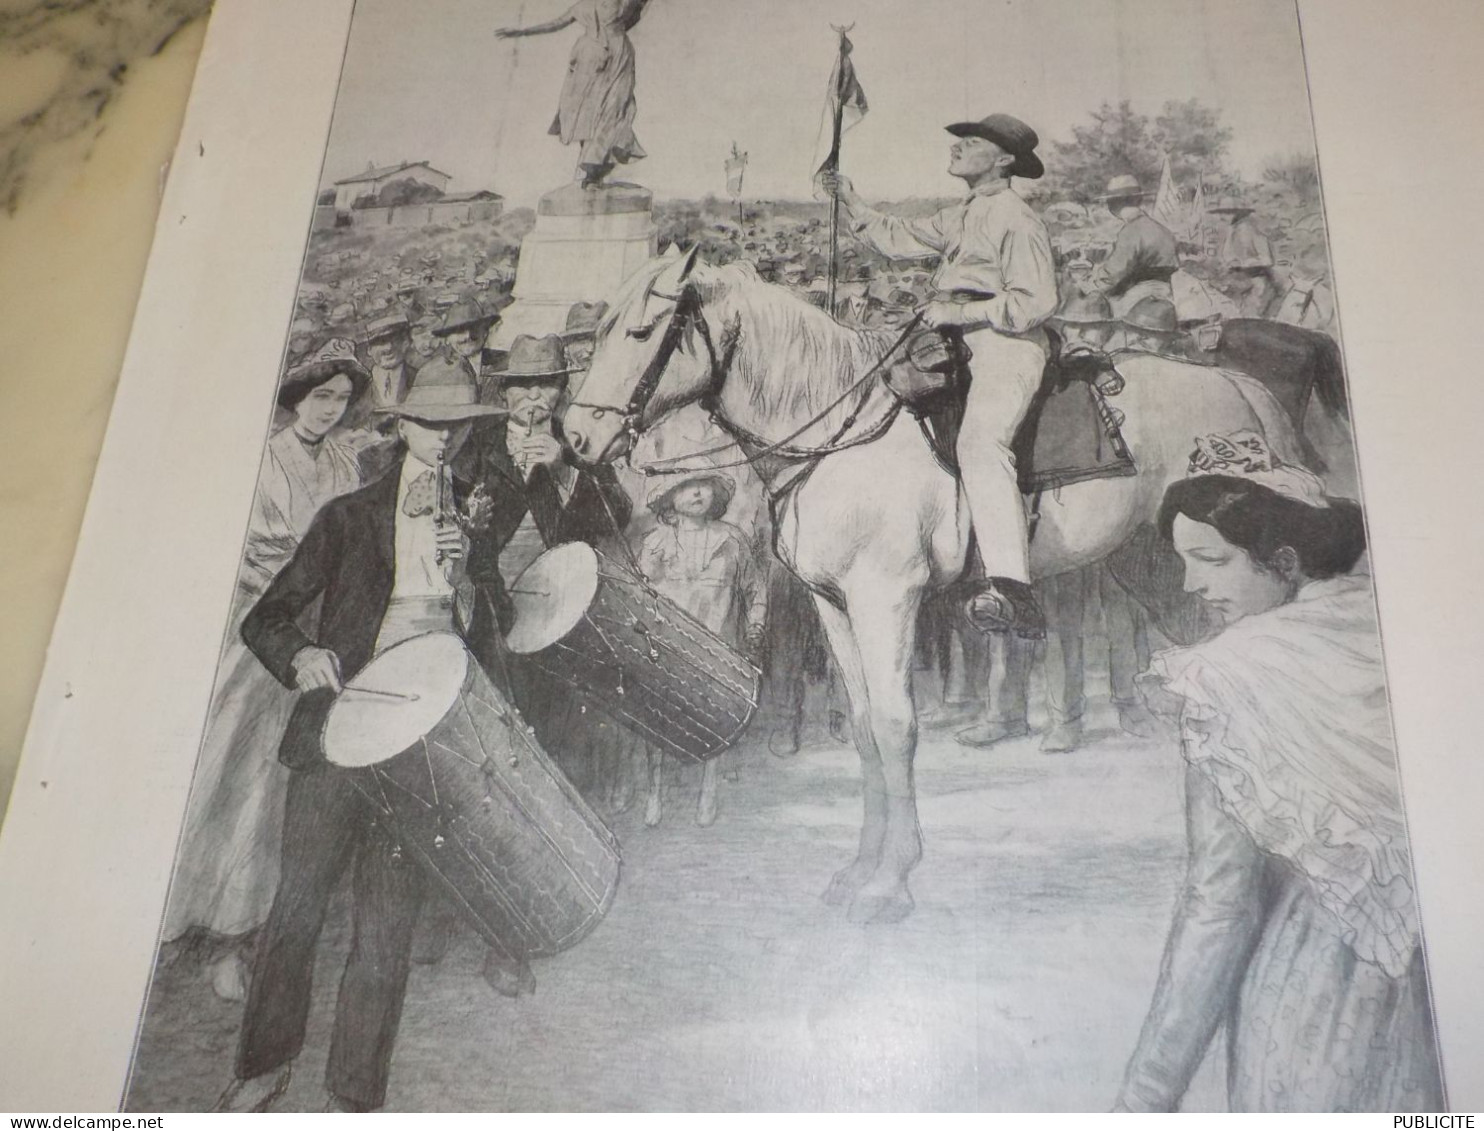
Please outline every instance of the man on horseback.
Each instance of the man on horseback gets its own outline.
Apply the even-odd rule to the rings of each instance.
[[[838,196],[852,233],[884,254],[901,260],[942,256],[932,282],[936,297],[923,309],[923,323],[949,335],[960,335],[972,354],[970,385],[957,447],[958,462],[987,580],[968,605],[969,620],[982,630],[1038,637],[1044,634],[1044,618],[1030,590],[1028,527],[1024,502],[1018,486],[1012,444],[1041,382],[1049,348],[1042,324],[1058,307],[1058,294],[1051,242],[1043,222],[1011,188],[1011,177],[1039,178],[1045,169],[1034,151],[1039,139],[1034,129],[1010,115],[994,114],[978,122],[956,123],[946,129],[955,136],[948,171],[968,184],[968,198],[923,220],[904,220],[867,208],[847,178],[829,170],[821,174],[821,185]]]

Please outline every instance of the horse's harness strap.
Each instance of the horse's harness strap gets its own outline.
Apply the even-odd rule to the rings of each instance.
[[[908,340],[921,321],[920,315],[910,321],[890,347],[862,377],[837,398],[790,434],[777,441],[769,441],[731,424],[725,426],[737,437],[734,442],[709,449],[656,460],[640,469],[646,476],[690,474],[700,470],[719,470],[749,465],[766,456],[778,455],[791,459],[816,459],[871,442],[878,438],[895,419],[901,407],[899,401],[878,426],[861,436],[842,443],[844,437],[857,422],[869,399],[872,382]],[[822,447],[791,448],[792,443],[858,392],[860,400]],[[746,443],[757,444],[758,450],[729,463],[717,465],[674,467],[661,466],[703,458],[739,447]],[[736,338],[729,333],[726,366],[715,370],[709,395],[712,399],[718,394],[736,348]],[[703,314],[699,320],[703,336],[709,343],[710,335]]]

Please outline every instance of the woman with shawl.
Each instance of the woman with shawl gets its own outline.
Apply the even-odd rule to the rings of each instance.
[[[243,618],[295,551],[322,505],[361,486],[355,452],[331,434],[368,389],[369,377],[348,339],[332,339],[307,363],[290,372],[279,388],[278,404],[294,418],[270,437],[262,464],[206,734],[198,760],[167,913],[165,940],[198,935],[211,953],[212,983],[220,996],[239,1001],[246,991],[245,943],[266,918],[276,889],[287,770],[278,763],[278,747],[295,699],[246,648],[238,633]]]
[[[1192,475],[1166,491],[1158,526],[1185,562],[1185,588],[1206,600],[1225,625],[1214,638],[1156,656],[1144,684],[1152,707],[1178,722],[1185,759],[1189,863],[1152,1003],[1119,1097],[1118,1110],[1175,1110],[1218,1029],[1226,1034],[1229,1105],[1232,1111],[1436,1111],[1443,1098],[1370,579],[1352,571],[1366,548],[1362,515],[1353,501],[1326,498],[1318,477],[1272,458],[1260,436],[1205,437],[1192,459]]]

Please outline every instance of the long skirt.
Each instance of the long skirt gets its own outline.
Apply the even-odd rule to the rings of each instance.
[[[244,646],[237,631],[251,601],[242,599],[234,615],[192,787],[166,919],[165,940],[177,938],[196,927],[220,936],[237,936],[256,929],[266,920],[276,890],[288,770],[278,762],[278,748],[294,702],[294,693],[281,685]]]

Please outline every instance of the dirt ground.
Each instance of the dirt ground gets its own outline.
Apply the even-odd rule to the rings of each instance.
[[[672,770],[663,825],[645,828],[642,801],[610,819],[625,855],[622,885],[612,910],[589,938],[561,956],[536,961],[537,993],[513,1001],[498,996],[479,978],[483,947],[462,929],[442,965],[414,967],[392,1071],[388,1111],[1108,1110],[1148,1002],[1184,860],[1179,754],[1173,741],[1140,741],[1118,733],[1105,700],[1089,705],[1087,744],[1072,754],[1042,755],[1034,737],[975,752],[940,734],[925,734],[916,763],[925,854],[911,881],[917,910],[902,924],[856,928],[818,898],[833,872],[852,858],[861,807],[855,751],[820,735],[789,760],[772,757],[756,743],[738,752],[740,781],[722,783],[721,815],[710,829],[693,823],[698,772]],[[229,1081],[241,1006],[216,998],[202,966],[184,960],[159,970],[143,1030],[128,1107],[140,1111],[205,1110]],[[281,1110],[319,1110],[337,978],[349,945],[348,900],[341,894],[322,939],[308,1042]],[[1184,1104],[1187,1110],[1225,1110],[1218,1055],[1211,1055]]]

